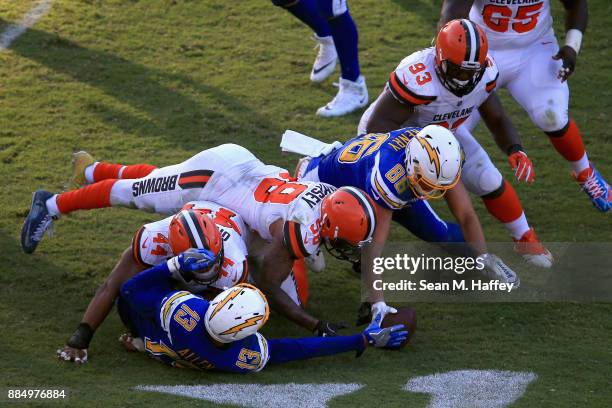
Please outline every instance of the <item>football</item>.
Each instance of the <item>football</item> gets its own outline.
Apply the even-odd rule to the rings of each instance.
[[[403,348],[410,340],[416,331],[417,323],[416,311],[410,307],[397,307],[397,313],[391,314],[392,313],[387,314],[383,320],[381,325],[383,328],[388,327],[399,324],[403,324],[407,328],[409,332],[407,339],[401,344],[400,348]]]

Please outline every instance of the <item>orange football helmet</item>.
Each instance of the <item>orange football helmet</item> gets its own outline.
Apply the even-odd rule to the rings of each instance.
[[[469,94],[475,87],[481,79],[487,66],[488,42],[485,33],[478,25],[467,19],[459,19],[451,21],[444,25],[437,35],[435,46],[436,55],[435,60],[437,73],[445,87],[454,94],[459,97]]]
[[[184,209],[179,212],[172,218],[169,229],[169,234],[168,238],[170,247],[176,256],[190,248],[203,249],[208,249],[215,255],[216,260],[207,271],[202,270],[194,274],[194,280],[201,284],[207,285],[217,280],[224,260],[223,241],[219,230],[211,218],[202,211],[195,209]]]
[[[321,210],[321,226],[320,235],[328,252],[337,258],[356,262],[359,258],[361,247],[371,241],[376,225],[376,212],[374,204],[368,195],[361,190],[353,187],[342,187],[323,199]]]

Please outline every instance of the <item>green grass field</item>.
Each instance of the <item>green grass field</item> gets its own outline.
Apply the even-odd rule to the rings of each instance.
[[[70,397],[63,403],[73,406],[207,406],[202,400],[132,390],[138,384],[297,383],[358,383],[367,385],[358,391],[332,400],[330,406],[426,407],[429,396],[401,391],[409,378],[462,369],[534,372],[538,377],[513,407],[607,407],[612,405],[612,308],[611,304],[416,304],[420,325],[411,345],[399,353],[368,350],[360,360],[348,355],[272,367],[257,375],[239,376],[171,369],[139,355],[125,353],[117,339],[123,328],[114,312],[99,330],[90,346],[90,362],[81,368],[55,360],[55,351],[71,335],[89,300],[141,224],[160,217],[120,208],[70,215],[56,224],[56,237],[44,240],[34,255],[24,255],[19,248],[19,232],[34,189],[62,190],[70,174],[70,153],[84,148],[99,158],[122,162],[151,162],[158,165],[172,164],[208,147],[227,142],[241,143],[267,162],[293,168],[296,156],[280,155],[280,136],[287,127],[329,141],[353,137],[360,113],[325,121],[313,113],[336,94],[331,79],[315,86],[307,79],[314,56],[309,30],[283,10],[273,7],[269,1],[113,0],[57,0],[47,15],[0,54],[0,245],[0,344],[2,348],[0,387],[44,387],[68,388]],[[569,169],[519,107],[502,92],[503,99],[535,164],[538,176],[533,186],[517,186],[528,216],[544,242],[612,242],[612,220],[596,211],[568,175]],[[372,98],[379,93],[392,67],[413,51],[431,44],[441,2],[425,0],[353,0],[351,9],[360,31],[360,60]],[[591,0],[589,25],[575,75],[571,80],[571,113],[581,127],[592,159],[602,173],[612,178],[612,131],[607,121],[612,110],[612,34],[612,2]],[[311,277],[309,311],[318,316],[353,322],[360,295],[360,283],[345,264],[333,261],[325,273]],[[0,32],[20,18],[35,2],[0,0]],[[274,314],[263,332],[267,336],[299,336],[308,334]],[[508,241],[505,230],[485,212],[479,200],[473,200],[490,241]],[[512,172],[482,128],[477,135],[510,181]],[[561,3],[553,0],[558,34],[563,32]],[[393,240],[413,239],[398,229],[393,231]]]

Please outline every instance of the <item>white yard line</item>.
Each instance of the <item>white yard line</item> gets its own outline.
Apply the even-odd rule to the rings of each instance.
[[[7,49],[15,39],[16,39],[21,35],[29,28],[33,26],[36,22],[46,14],[51,7],[53,0],[39,0],[22,18],[18,23],[9,25],[0,36],[0,51]]]

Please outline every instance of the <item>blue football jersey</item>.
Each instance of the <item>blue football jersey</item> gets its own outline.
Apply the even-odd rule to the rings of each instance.
[[[198,296],[186,291],[173,291],[163,298],[159,306],[159,313],[154,320],[146,316],[139,316],[132,311],[130,318],[132,325],[144,342],[146,352],[155,358],[167,364],[177,367],[184,367],[208,370],[212,369],[233,372],[259,371],[265,367],[269,357],[267,340],[258,332],[241,340],[227,344],[220,348],[214,345],[207,335],[204,323],[205,313],[209,306],[209,302]]]
[[[409,187],[406,175],[405,162],[406,157],[405,148],[408,143],[422,128],[407,127],[387,133],[375,133],[359,136],[344,143],[344,145],[327,156],[313,159],[309,167],[318,166],[318,176],[320,181],[337,186],[352,186],[362,189],[377,203],[385,208],[393,210],[401,209],[418,199]]]

